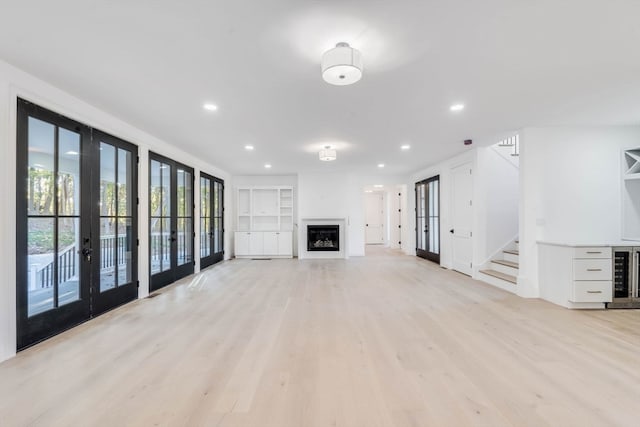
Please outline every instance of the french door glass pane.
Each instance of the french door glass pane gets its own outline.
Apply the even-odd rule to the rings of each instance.
[[[192,186],[193,179],[191,173],[182,169],[177,169],[177,237],[177,262],[178,266],[188,263],[193,261],[192,246],[193,248],[193,227],[191,218],[193,213]]]
[[[54,218],[28,218],[28,316],[32,316],[54,308],[54,291],[55,283],[54,258]]]
[[[58,170],[58,215],[63,216],[80,216],[80,154],[80,134],[59,127]]]
[[[113,218],[100,218],[100,291],[102,292],[116,287],[116,250],[117,246],[116,227],[117,221]]]
[[[210,222],[209,218],[202,217],[200,222],[201,236],[200,240],[201,246],[201,257],[205,257],[211,255],[211,249],[209,231]]]
[[[151,274],[155,274],[162,271],[162,256],[163,252],[162,229],[162,220],[158,218],[151,218],[150,235],[150,266]]]
[[[218,253],[221,252],[220,236],[221,234],[220,223],[220,219],[218,218],[214,218],[214,253]]]
[[[171,247],[170,242],[171,237],[170,228],[170,218],[164,218],[160,220],[161,224],[161,236],[160,234],[159,239],[161,246],[161,255],[160,260],[161,264],[160,271],[167,271],[171,269]]]
[[[116,148],[110,144],[100,143],[100,212],[101,216],[116,216],[116,201],[117,197],[116,188]]]
[[[55,141],[55,126],[29,116],[28,121],[28,158],[29,172],[28,195],[28,215],[54,215],[54,163]]]
[[[80,218],[64,217],[66,218],[58,218],[58,255],[57,259],[58,279],[58,305],[61,306],[76,301],[80,299],[80,259],[78,251],[81,246],[80,227]]]
[[[178,227],[177,240],[178,245],[177,250],[177,265],[183,265],[193,261],[191,250],[192,246],[192,223],[191,218],[177,218]]]
[[[117,285],[121,286],[132,282],[132,251],[134,247],[133,241],[132,222],[131,218],[118,218],[118,225],[117,251],[118,267],[118,278]]]
[[[130,151],[122,149],[118,149],[118,175],[117,179],[118,197],[118,216],[131,216],[131,208],[132,204],[131,201],[132,193],[131,189],[132,173],[132,156]]]

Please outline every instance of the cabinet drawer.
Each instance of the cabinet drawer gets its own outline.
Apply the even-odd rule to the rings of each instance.
[[[612,249],[609,247],[579,247],[574,249],[574,258],[585,258],[589,259],[594,258],[606,258],[610,259],[612,256]]]
[[[612,281],[575,281],[573,283],[571,297],[570,301],[575,302],[612,302]]]
[[[595,281],[612,280],[612,261],[609,259],[574,259],[573,262],[574,280],[582,281],[583,280],[588,281],[597,280]]]

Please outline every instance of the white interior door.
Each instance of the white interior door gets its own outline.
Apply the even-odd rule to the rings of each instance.
[[[366,222],[365,229],[366,244],[384,244],[384,197],[383,193],[367,193],[365,199],[365,207],[366,211],[365,220]]]
[[[452,169],[452,220],[450,232],[452,235],[452,247],[453,269],[460,272],[468,275],[472,275],[472,167],[471,163],[467,163]]]

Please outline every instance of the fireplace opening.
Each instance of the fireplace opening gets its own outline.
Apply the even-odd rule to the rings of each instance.
[[[307,251],[339,251],[339,225],[307,225]]]

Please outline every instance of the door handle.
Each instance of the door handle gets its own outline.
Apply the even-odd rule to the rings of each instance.
[[[450,232],[452,235],[454,233],[454,229],[451,229]]]
[[[80,252],[80,254],[84,257],[86,261],[91,262],[92,250],[91,248],[83,248]]]

